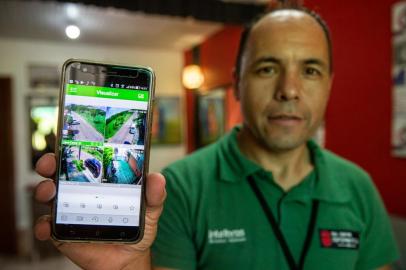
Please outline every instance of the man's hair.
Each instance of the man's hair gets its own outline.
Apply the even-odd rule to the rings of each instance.
[[[235,65],[235,73],[238,79],[240,76],[243,54],[244,54],[251,31],[254,25],[263,18],[271,13],[283,10],[295,10],[300,11],[314,18],[316,22],[320,25],[325,35],[327,41],[329,58],[329,69],[330,75],[333,71],[333,67],[332,46],[331,36],[329,28],[326,22],[322,18],[319,14],[302,6],[298,4],[294,5],[290,4],[291,5],[284,5],[272,8],[272,9],[258,16],[251,22],[245,26],[243,31],[241,34],[238,52]]]

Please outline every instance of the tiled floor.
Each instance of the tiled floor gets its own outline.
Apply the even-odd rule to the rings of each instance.
[[[0,269],[3,270],[79,270],[80,268],[75,265],[67,259],[61,256],[62,257],[57,257],[36,261],[23,260],[17,259],[0,257]]]

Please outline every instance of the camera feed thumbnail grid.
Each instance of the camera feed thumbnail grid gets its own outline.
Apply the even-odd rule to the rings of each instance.
[[[64,108],[64,114],[62,134],[60,181],[88,182],[93,183],[126,184],[137,185],[141,184],[144,161],[144,146],[147,112],[143,110],[102,106],[84,105],[76,103],[67,102]]]

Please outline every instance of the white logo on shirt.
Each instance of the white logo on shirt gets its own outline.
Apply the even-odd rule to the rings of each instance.
[[[246,240],[246,234],[244,229],[231,229],[233,230],[227,229],[223,229],[217,230],[209,230],[208,233],[208,238],[209,244],[217,244],[230,243],[245,242]]]

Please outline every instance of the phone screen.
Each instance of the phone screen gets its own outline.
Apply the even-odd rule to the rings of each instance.
[[[143,185],[146,172],[146,160],[148,160],[149,138],[148,134],[151,99],[153,95],[153,73],[150,69],[79,62],[71,62],[65,66],[64,87],[64,94],[61,100],[59,137],[58,144],[57,198],[54,209],[54,230],[57,238],[68,239],[80,239],[125,240],[138,238],[143,220]]]

